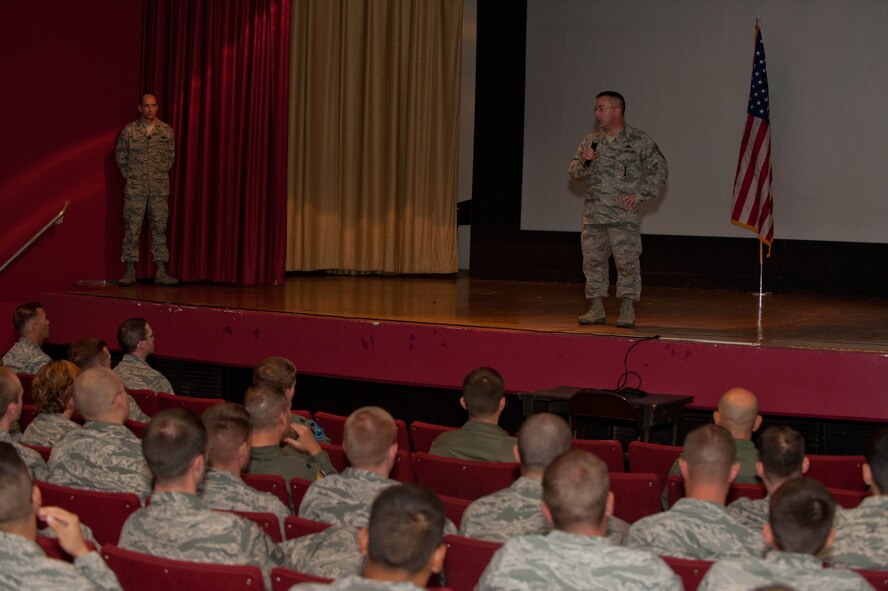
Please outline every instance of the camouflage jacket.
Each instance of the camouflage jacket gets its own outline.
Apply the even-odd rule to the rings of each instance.
[[[47,481],[47,467],[40,453],[13,440],[7,431],[0,429],[0,442],[6,442],[14,447],[19,456],[26,465],[31,473],[33,479]]]
[[[159,120],[155,122],[152,132],[148,133],[141,119],[127,124],[119,135],[116,147],[116,161],[126,181],[125,195],[169,195],[169,173],[175,158],[175,148],[174,133],[171,126]]]
[[[865,497],[858,507],[841,511],[841,518],[836,521],[836,534],[834,546],[827,552],[826,559],[830,564],[860,569],[888,570],[888,495]]]
[[[727,507],[728,512],[733,517],[741,524],[754,531],[760,531],[764,524],[768,523],[769,519],[769,509],[770,495],[763,499],[753,499],[742,497],[729,504]]]
[[[406,581],[402,582],[380,581],[363,578],[357,575],[349,575],[330,584],[306,583],[297,585],[291,588],[300,591],[395,591],[423,591],[424,588],[420,588],[411,583]]]
[[[533,534],[547,534],[552,528],[541,511],[542,493],[542,479],[522,476],[508,488],[478,499],[467,508],[461,519],[459,534],[463,536],[503,543],[513,536]],[[612,544],[619,545],[624,543],[629,531],[629,525],[618,518],[612,516],[608,518],[607,537]]]
[[[148,363],[129,353],[124,355],[120,362],[115,366],[114,371],[124,383],[127,389],[133,389],[150,390],[154,392],[165,392],[171,394],[175,394],[169,381],[159,372],[151,367]]]
[[[25,337],[20,337],[17,341],[2,358],[3,366],[7,367],[21,374],[36,374],[39,369],[52,360],[41,348]]]
[[[69,419],[60,413],[39,413],[27,427],[19,442],[31,445],[49,447],[53,447],[62,437],[71,431],[80,429],[81,425]]]
[[[429,454],[445,457],[468,460],[501,462],[514,463],[513,447],[518,443],[516,438],[508,435],[506,431],[497,426],[477,421],[469,420],[458,430],[444,432],[435,439],[430,449]]]
[[[787,552],[772,551],[764,558],[737,558],[720,560],[711,567],[698,587],[698,591],[744,591],[772,585],[785,585],[795,589],[810,591],[873,591],[872,586],[860,575],[852,571],[838,568],[824,568],[820,560],[814,556]]]
[[[761,556],[765,550],[761,534],[742,525],[728,513],[724,506],[705,501],[683,498],[676,502],[670,510],[642,518],[631,526],[627,546],[644,549],[659,555],[701,560],[715,560],[728,557]]]
[[[336,579],[346,576],[360,574],[363,567],[363,557],[359,551],[358,530],[351,526],[335,525],[318,533],[299,537],[282,543],[281,547],[284,552],[287,567],[307,574],[322,577]]]
[[[369,519],[370,507],[378,494],[388,487],[399,484],[398,481],[382,477],[369,471],[348,467],[340,474],[335,474],[314,482],[308,489],[299,508],[299,517],[332,524],[349,525],[353,527],[366,527]]]
[[[21,536],[0,531],[0,589],[19,589],[81,591],[99,590],[106,591],[119,591],[121,587],[115,575],[105,563],[99,553],[94,551],[78,558],[72,563],[48,558],[37,544]]]
[[[661,559],[647,552],[611,545],[605,538],[568,533],[556,530],[545,536],[537,535],[513,537],[496,552],[484,572],[476,588],[480,591],[496,590],[529,591],[571,590],[582,589],[587,591],[674,590],[679,591],[683,589],[680,579]]]
[[[136,401],[130,394],[126,394],[126,396],[129,408],[129,412],[128,419],[134,421],[146,423],[150,420],[150,417],[143,411]]]
[[[583,139],[568,167],[569,174],[576,179],[586,178],[587,190],[583,220],[583,224],[603,224],[629,221],[640,222],[640,209],[625,210],[619,201],[626,195],[632,195],[641,203],[657,196],[665,184],[668,173],[667,163],[655,142],[641,130],[627,126],[611,139],[602,130],[592,132]],[[595,159],[586,167],[583,157],[583,149],[597,142]]]
[[[200,497],[207,506],[213,509],[233,511],[268,512],[275,514],[278,518],[281,529],[282,537],[284,536],[284,521],[290,514],[289,508],[283,505],[278,497],[273,494],[259,491],[246,484],[239,476],[227,471],[208,468],[201,486]]]
[[[273,567],[283,565],[284,553],[255,523],[232,514],[210,510],[197,496],[179,492],[162,492],[152,495],[150,506],[138,510],[129,517],[122,528],[119,544],[122,548],[170,559],[206,563],[252,565],[259,567],[265,578],[266,588],[270,589],[270,572]]]
[[[257,474],[276,474],[281,476],[287,481],[295,477],[307,480],[315,480],[326,475],[337,474],[336,469],[332,466],[328,453],[323,450],[316,456],[310,456],[306,453],[288,446],[286,450],[276,445],[252,448],[250,461],[247,472]]]
[[[143,500],[151,493],[151,475],[143,455],[140,441],[126,426],[103,422],[88,421],[82,429],[72,431],[59,441],[51,452],[49,464],[49,482],[69,487],[108,492],[133,492]]]

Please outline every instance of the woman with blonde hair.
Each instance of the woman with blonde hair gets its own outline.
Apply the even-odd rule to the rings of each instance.
[[[38,414],[26,429],[20,440],[23,444],[51,447],[71,430],[79,429],[80,425],[70,420],[74,410],[73,383],[80,371],[78,367],[69,361],[62,360],[50,362],[39,369],[32,384],[32,394]]]

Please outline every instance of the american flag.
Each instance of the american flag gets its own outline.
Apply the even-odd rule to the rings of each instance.
[[[764,48],[760,28],[757,23],[755,31],[755,48],[746,124],[740,150],[733,190],[733,206],[731,223],[756,232],[760,241],[768,246],[769,257],[774,232],[771,187],[771,140],[769,118],[769,96]]]

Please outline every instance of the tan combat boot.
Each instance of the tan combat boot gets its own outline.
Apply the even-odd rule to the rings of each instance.
[[[156,262],[157,268],[155,279],[155,285],[166,286],[175,286],[179,284],[179,280],[168,275],[166,271],[166,262]]]
[[[136,282],[136,276],[133,262],[125,262],[125,273],[123,277],[118,281],[118,285],[124,287],[133,286]]]
[[[589,325],[604,324],[606,320],[606,315],[602,300],[602,298],[594,298],[591,300],[589,310],[578,318],[579,323],[585,325]]]
[[[620,313],[616,326],[623,328],[632,328],[635,324],[635,315],[633,301],[631,298],[624,298],[622,301]]]

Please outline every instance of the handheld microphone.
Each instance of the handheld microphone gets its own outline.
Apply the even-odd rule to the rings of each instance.
[[[590,146],[592,150],[595,150],[598,144],[598,141],[593,141]],[[591,164],[592,160],[588,159],[584,161],[584,166],[588,167]]]

